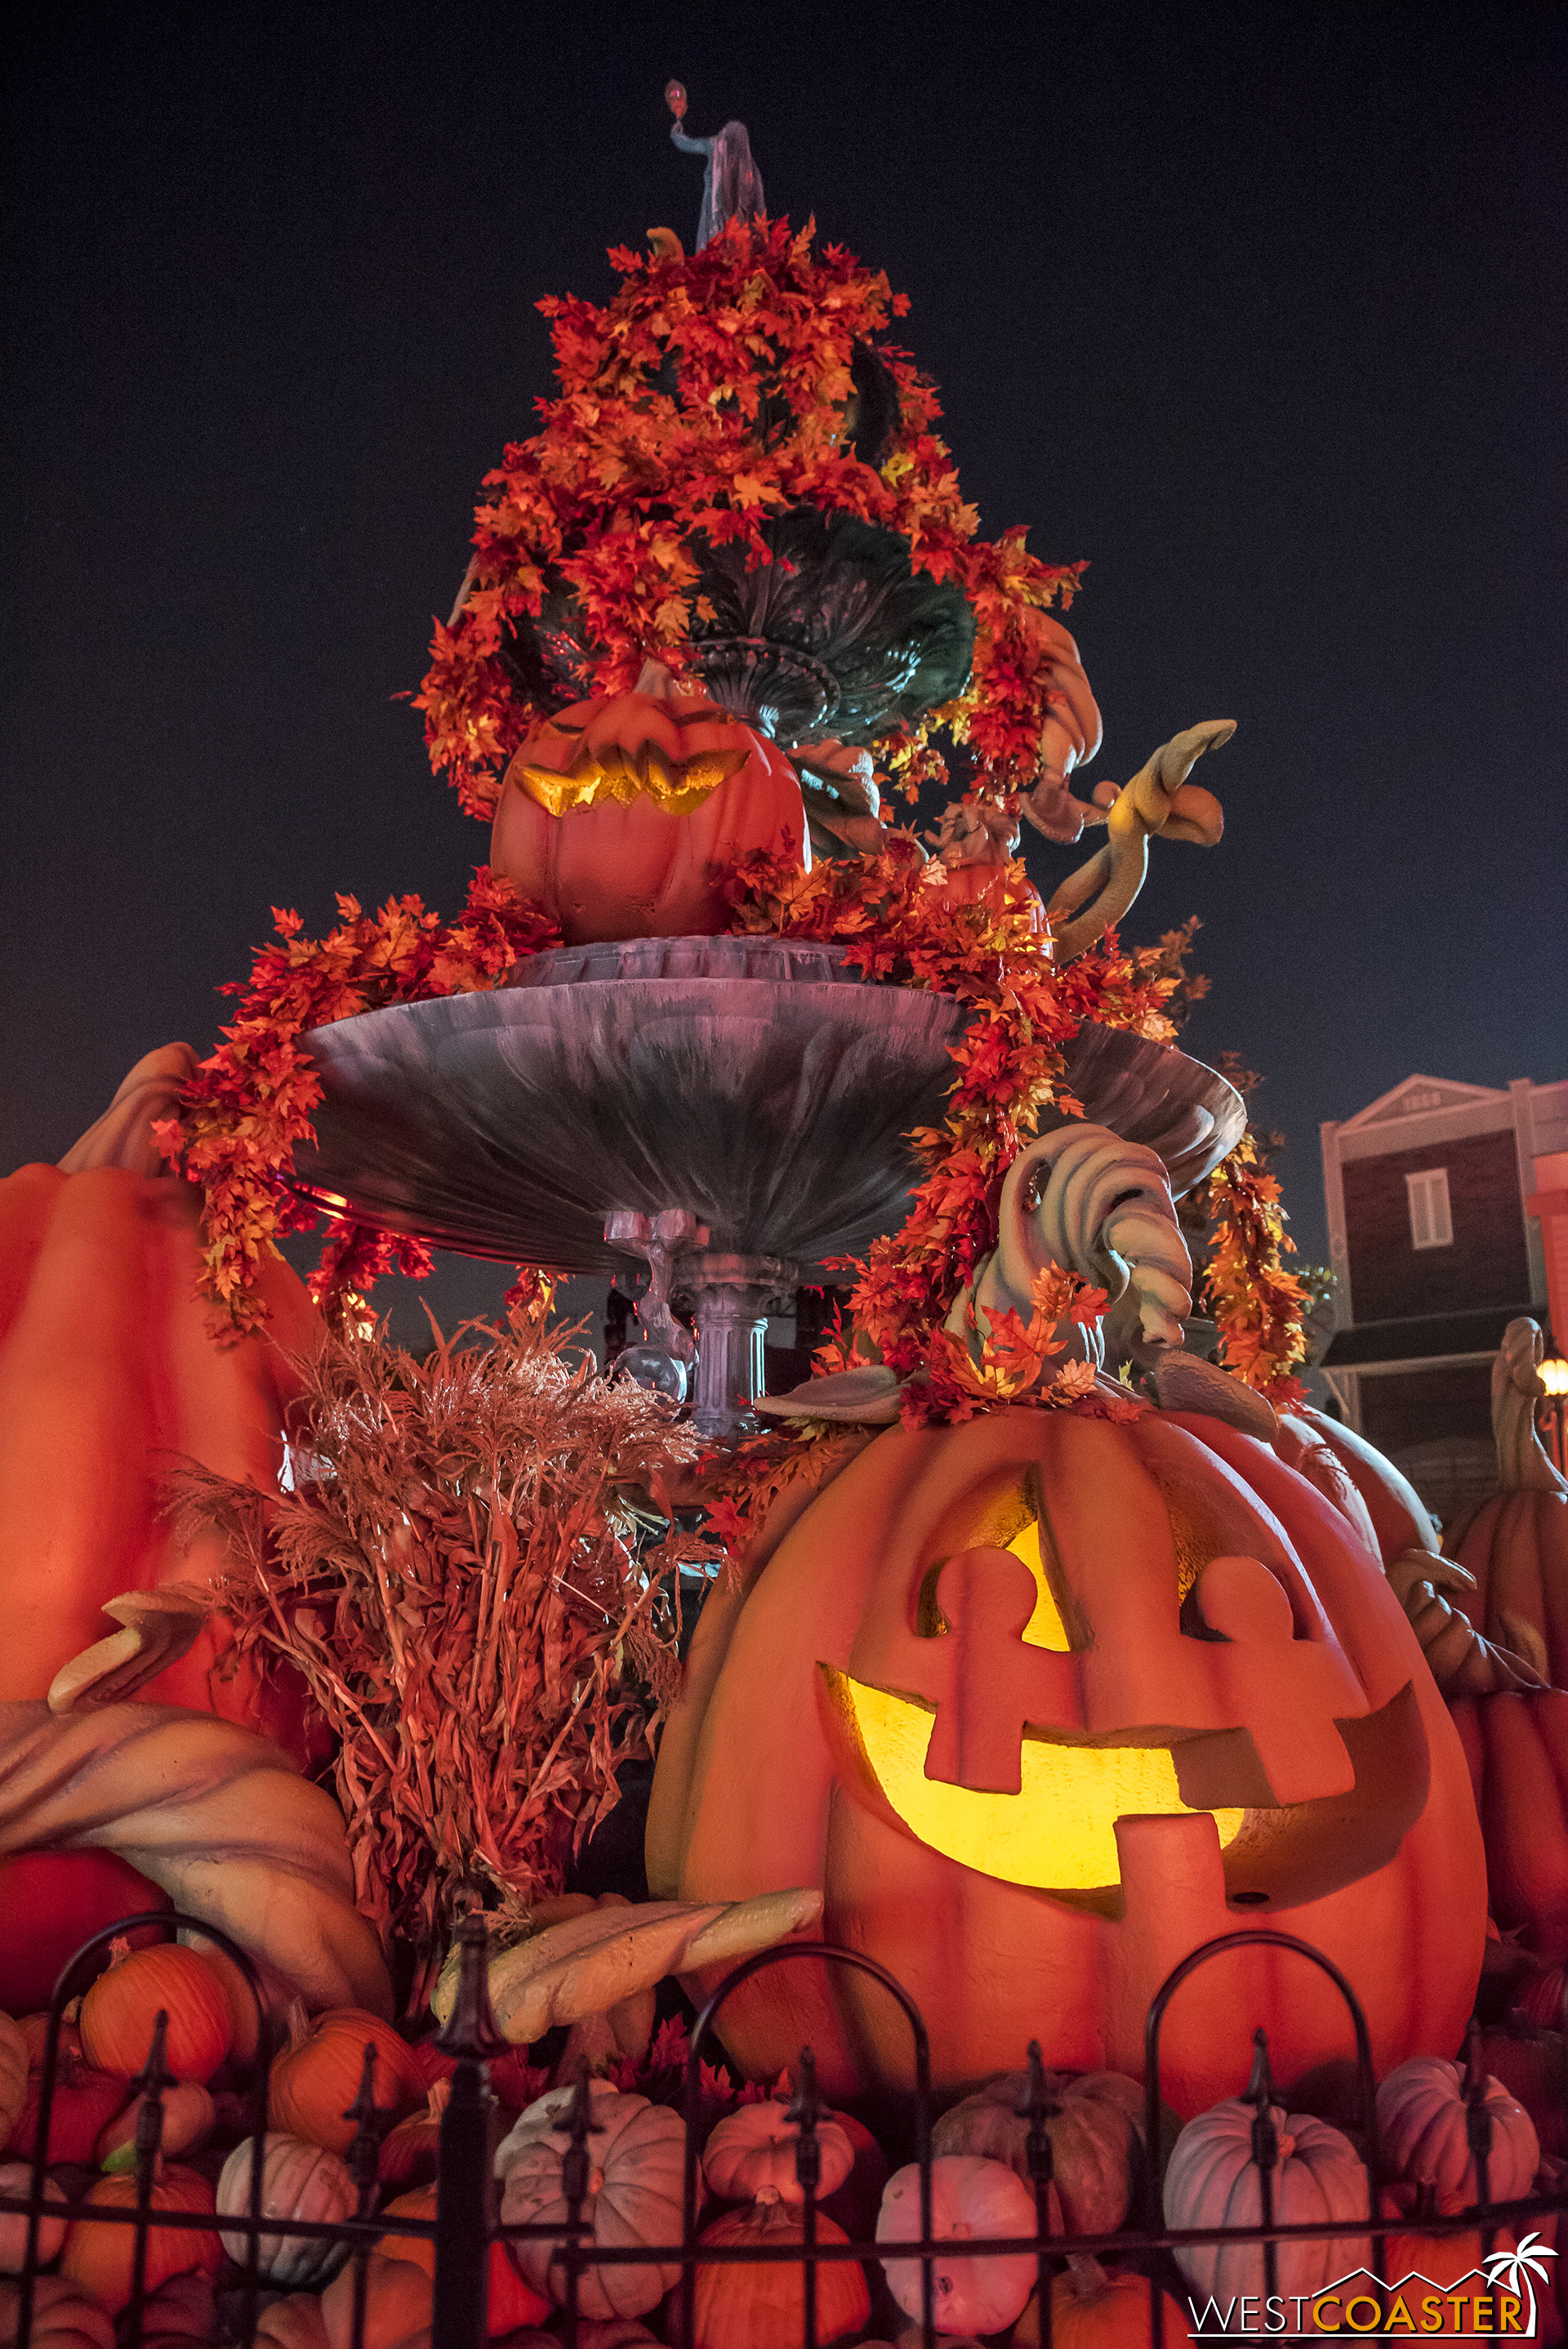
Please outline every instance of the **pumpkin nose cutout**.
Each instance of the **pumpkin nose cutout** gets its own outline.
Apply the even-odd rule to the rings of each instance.
[[[950,1695],[939,1702],[925,1763],[925,1776],[980,1791],[1016,1794],[1022,1791],[1021,1748],[1025,1721],[1039,1713],[1038,1654],[1025,1645],[1021,1635],[1035,1612],[1039,1590],[1024,1560],[1006,1549],[983,1547],[959,1553],[943,1567],[937,1583],[937,1601],[953,1641],[954,1668]]]

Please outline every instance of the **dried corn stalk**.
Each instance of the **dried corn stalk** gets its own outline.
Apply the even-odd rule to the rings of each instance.
[[[187,1534],[219,1530],[232,1561],[221,1592],[242,1649],[296,1667],[339,1742],[335,1786],[348,1826],[360,1905],[387,1938],[412,1945],[410,2011],[424,2004],[466,1882],[487,1878],[512,1917],[561,1883],[566,1857],[617,1801],[616,1765],[643,1752],[677,1680],[678,1565],[710,1558],[702,1540],[676,1533],[641,1550],[624,1495],[660,1494],[699,1448],[655,1395],[604,1378],[570,1346],[571,1332],[537,1330],[516,1316],[504,1330],[469,1323],[421,1361],[377,1336],[329,1336],[308,1365],[294,1443],[309,1471],[292,1492],[271,1495],[193,1468],[180,1477],[171,1509]]]

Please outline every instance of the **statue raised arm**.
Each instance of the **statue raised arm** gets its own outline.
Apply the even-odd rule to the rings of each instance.
[[[748,221],[764,212],[765,199],[760,175],[752,158],[746,125],[733,119],[712,138],[694,138],[682,128],[687,102],[686,89],[677,80],[666,85],[665,98],[675,118],[671,130],[672,141],[684,151],[702,154],[706,159],[704,188],[696,249],[700,251],[735,217]]]

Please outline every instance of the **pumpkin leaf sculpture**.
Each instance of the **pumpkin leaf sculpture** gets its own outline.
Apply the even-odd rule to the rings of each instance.
[[[804,1889],[729,1903],[644,1902],[599,1906],[521,1940],[491,1959],[489,1972],[490,2001],[497,2026],[515,2045],[531,2043],[551,2029],[607,2013],[666,1977],[717,1965],[730,1965],[794,1932],[810,1930],[821,1916],[821,1894]],[[452,2012],[457,1992],[457,1950],[443,1969],[431,2003],[443,2023]]]
[[[117,1854],[168,1894],[180,1910],[226,1930],[254,1959],[281,2007],[294,1994],[314,2008],[352,2003],[388,2013],[391,1990],[374,1930],[355,1906],[353,1872],[337,1806],[267,1739],[202,1713],[137,1702],[59,1716],[41,1702],[0,1704],[0,1857],[11,1852],[97,1850]]]

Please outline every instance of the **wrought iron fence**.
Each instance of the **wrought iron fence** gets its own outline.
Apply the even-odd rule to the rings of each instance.
[[[1261,2246],[1264,2300],[1278,2297],[1280,2247],[1366,2233],[1373,2278],[1387,2291],[1386,2239],[1397,2230],[1433,2238],[1480,2233],[1484,2260],[1501,2230],[1553,2226],[1568,2205],[1568,2188],[1493,2204],[1489,2196],[1494,2124],[1478,2081],[1466,2091],[1466,2134],[1480,2191],[1463,2210],[1391,2219],[1385,2209],[1370,2038],[1359,2002],[1345,1975],[1310,1944],[1265,1928],[1224,1934],[1194,1951],[1166,1978],[1147,2015],[1145,2148],[1141,2190],[1116,2231],[1087,2235],[1052,2227],[1052,2105],[1037,2044],[1030,2044],[1021,2118],[1036,2224],[1029,2235],[934,2239],[930,2060],[925,2024],[912,1997],[888,1971],[860,1953],[821,1943],[783,1945],[748,1959],[728,1975],[696,2019],[686,2065],[682,2228],[679,2242],[614,2244],[594,2240],[591,2197],[593,2105],[585,2066],[556,2126],[568,2145],[560,2168],[565,2219],[522,2225],[497,2221],[493,2174],[494,2114],[486,2065],[509,2045],[493,2029],[486,1984],[488,1936],[481,1918],[463,1920],[458,2000],[435,2044],[454,2063],[438,2137],[436,2216],[377,2213],[381,2143],[395,2116],[375,2101],[376,2048],[366,2044],[357,2094],[343,2116],[356,2125],[346,2158],[357,2198],[354,2215],[334,2222],[263,2214],[272,2025],[254,1966],[235,1941],[211,1923],[162,1910],[123,1920],[86,1941],[56,1982],[39,2070],[36,2134],[26,2195],[0,2193],[0,2214],[26,2220],[25,2243],[0,2349],[32,2343],[42,2229],[77,2220],[133,2230],[130,2292],[116,2323],[119,2349],[139,2349],[146,2337],[150,2235],[184,2230],[242,2241],[243,2258],[227,2257],[217,2342],[251,2344],[267,2296],[263,2245],[274,2238],[323,2241],[347,2254],[349,2324],[323,2337],[330,2349],[366,2349],[367,2264],[373,2251],[417,2237],[434,2244],[433,2349],[482,2349],[491,2338],[488,2302],[493,2245],[548,2242],[554,2328],[566,2349],[582,2349],[581,2285],[586,2271],[632,2266],[676,2269],[680,2281],[665,2302],[665,2340],[697,2342],[697,2274],[705,2266],[781,2264],[801,2271],[801,2349],[820,2349],[819,2275],[826,2264],[920,2264],[922,2349],[937,2349],[934,2261],[1033,2257],[1038,2342],[1051,2349],[1053,2278],[1070,2255],[1108,2256],[1148,2276],[1150,2349],[1164,2349],[1165,2292],[1185,2289],[1172,2255],[1188,2246]],[[876,1980],[903,2013],[913,2047],[913,2140],[919,2180],[920,2237],[896,2243],[827,2240],[820,2231],[820,2129],[829,2114],[818,2093],[811,2050],[800,2051],[791,2106],[800,2233],[785,2244],[714,2243],[701,2238],[702,2067],[723,2004],[742,1983],[770,1967],[806,1961],[853,1969]],[[1264,2031],[1253,2034],[1251,2156],[1259,2175],[1259,2223],[1177,2230],[1164,2224],[1161,2181],[1160,2033],[1172,1996],[1194,1973],[1222,1953],[1261,1945],[1293,1954],[1330,1976],[1352,2017],[1367,2193],[1366,2220],[1275,2220],[1274,2179],[1282,2161]],[[146,2064],[135,2081],[134,2204],[121,2209],[45,2193],[63,2015],[111,1940],[146,1927],[191,1930],[218,1946],[241,1971],[255,2004],[259,2040],[250,2101],[249,2190],[244,2210],[210,2212],[155,2206],[166,2093],[175,2083],[165,2059],[166,2013],[158,2014]],[[1234,2337],[1267,2342],[1268,2325]]]

